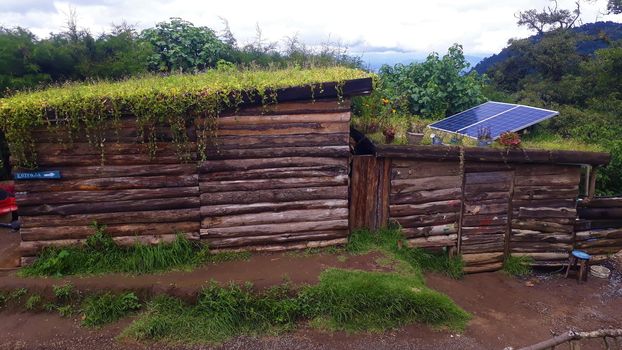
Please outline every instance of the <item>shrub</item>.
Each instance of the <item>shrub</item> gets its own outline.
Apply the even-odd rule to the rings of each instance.
[[[100,326],[115,321],[140,308],[141,305],[138,298],[133,292],[129,292],[115,295],[108,292],[102,295],[90,296],[85,299],[82,305],[82,310],[84,314],[83,321],[83,325],[91,327]]]
[[[510,255],[505,259],[502,267],[502,271],[512,276],[525,276],[531,274],[532,272],[531,264],[533,263],[533,258],[526,256],[514,256]]]

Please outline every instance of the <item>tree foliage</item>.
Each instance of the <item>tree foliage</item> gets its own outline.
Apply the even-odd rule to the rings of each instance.
[[[518,21],[518,25],[527,27],[528,29],[536,31],[539,34],[543,34],[548,31],[555,30],[566,30],[572,28],[580,17],[581,13],[580,4],[578,0],[575,3],[575,9],[571,10],[559,8],[557,0],[550,0],[553,6],[549,6],[540,11],[533,9],[521,12],[517,15]]]
[[[380,70],[380,82],[378,90],[381,95],[390,100],[395,108],[405,112],[426,117],[441,117],[461,111],[482,102],[484,97],[482,92],[483,80],[475,72],[466,74],[464,73],[469,66],[464,57],[462,46],[456,44],[448,49],[448,53],[441,57],[436,53],[429,55],[425,61],[420,63],[412,63],[407,65],[399,64],[392,67],[385,65]]]

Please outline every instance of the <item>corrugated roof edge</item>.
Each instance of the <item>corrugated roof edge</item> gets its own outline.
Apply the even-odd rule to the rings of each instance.
[[[611,158],[610,154],[605,152],[570,151],[566,150],[517,149],[508,149],[473,147],[464,147],[464,161],[523,163],[595,165],[605,165],[609,163]],[[461,156],[460,146],[399,145],[376,145],[376,157],[419,159],[445,161],[459,161]]]

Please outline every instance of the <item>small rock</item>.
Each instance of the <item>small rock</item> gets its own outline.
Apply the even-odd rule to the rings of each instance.
[[[531,281],[527,281],[526,283],[525,281],[525,285],[528,287],[532,287],[536,285]]]

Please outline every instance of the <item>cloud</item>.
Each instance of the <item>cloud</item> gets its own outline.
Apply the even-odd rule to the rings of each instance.
[[[421,53],[424,57],[430,51],[444,52],[454,43],[462,43],[466,53],[479,55],[497,52],[506,45],[508,39],[530,35],[526,29],[517,27],[514,15],[519,11],[534,8],[539,9],[549,4],[548,0],[503,1],[493,0],[415,0],[407,2],[398,0],[368,1],[349,1],[319,0],[303,2],[268,0],[210,2],[206,1],[179,0],[0,0],[0,25],[29,27],[39,37],[63,30],[69,9],[74,8],[77,13],[79,26],[96,34],[110,29],[111,24],[125,21],[142,29],[152,26],[171,17],[180,17],[201,26],[208,26],[218,31],[223,27],[220,17],[227,19],[232,31],[241,44],[254,39],[257,24],[261,27],[263,37],[271,41],[279,41],[297,34],[302,41],[310,45],[317,45],[330,39],[339,41],[350,47],[350,51],[367,52]],[[605,0],[593,2],[582,2],[585,22],[594,21],[605,5]],[[560,0],[560,7],[573,8],[574,0]],[[616,18],[600,16],[600,20]]]

